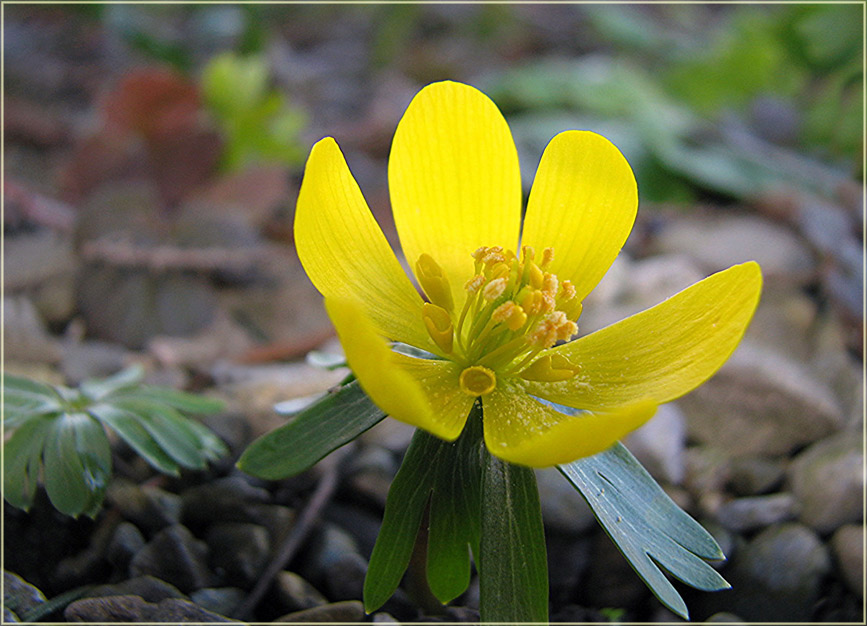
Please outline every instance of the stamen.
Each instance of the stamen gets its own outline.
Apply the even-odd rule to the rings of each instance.
[[[570,379],[580,371],[580,366],[574,364],[570,361],[565,356],[557,354],[548,354],[535,361],[522,371],[518,375],[525,380],[547,382],[556,382]]]
[[[453,311],[453,300],[450,286],[447,279],[444,275],[441,268],[433,258],[427,254],[421,254],[418,259],[415,267],[416,271],[416,275],[422,288],[432,303],[448,311]]]
[[[553,261],[554,257],[554,250],[551,246],[543,250],[542,260],[541,261],[540,266],[544,269]]]
[[[423,308],[422,317],[429,335],[440,349],[447,354],[451,353],[453,348],[453,327],[450,314],[444,309],[436,305],[429,303],[424,303]]]
[[[504,293],[506,285],[506,278],[496,278],[488,283],[484,288],[483,293],[483,297],[488,301],[492,301],[497,299]]]

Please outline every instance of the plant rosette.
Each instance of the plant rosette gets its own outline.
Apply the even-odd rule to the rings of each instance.
[[[364,589],[365,609],[375,611],[392,595],[406,571],[423,522],[427,524],[426,575],[431,592],[444,604],[461,595],[470,584],[471,552],[480,578],[480,612],[482,621],[546,622],[548,577],[540,506],[533,468],[556,466],[589,503],[600,522],[661,603],[686,618],[686,606],[659,566],[689,585],[711,591],[729,586],[706,561],[725,558],[712,537],[669,499],[618,440],[650,419],[658,405],[678,398],[710,378],[735,350],[758,304],[762,283],[760,267],[752,261],[716,273],[647,310],[576,340],[583,299],[599,282],[623,246],[635,220],[638,198],[634,175],[624,156],[605,137],[584,130],[556,134],[542,155],[522,224],[522,196],[517,152],[508,125],[495,104],[476,88],[452,81],[428,85],[415,96],[398,125],[389,157],[388,174],[392,209],[403,252],[424,295],[413,285],[374,219],[334,139],[325,137],[313,147],[305,169],[295,215],[295,241],[304,269],[322,295],[354,376],[286,425],[253,443],[240,460],[242,470],[273,479],[300,472],[388,415],[418,428],[387,498],[383,523],[370,562]]]

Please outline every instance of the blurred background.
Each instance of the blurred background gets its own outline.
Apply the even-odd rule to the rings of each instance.
[[[300,402],[341,379],[303,363],[308,350],[337,350],[320,298],[303,274],[294,251],[291,224],[304,161],[312,142],[334,135],[386,235],[397,246],[386,186],[387,155],[395,126],[412,96],[428,82],[450,78],[474,84],[496,101],[511,125],[521,160],[526,195],[545,144],[562,129],[589,129],[606,135],[623,151],[637,174],[640,199],[639,219],[623,253],[585,305],[582,335],[647,307],[719,269],[753,258],[763,266],[764,297],[743,345],[713,381],[670,406],[626,443],[677,502],[711,528],[730,560],[720,568],[735,590],[714,594],[685,592],[695,620],[718,614],[750,621],[863,620],[863,171],[864,165],[863,6],[859,4],[727,5],[119,5],[5,6],[4,289],[5,370],[68,385],[140,362],[153,382],[226,397],[232,410],[211,423],[237,454],[255,436],[281,423],[273,404]],[[671,620],[596,526],[580,499],[555,473],[539,472],[550,551],[552,620]],[[387,420],[364,437],[315,543],[293,566],[317,588],[323,603],[360,598],[360,584],[388,487],[411,432]],[[55,520],[49,508],[26,515],[6,509],[6,566],[53,596],[84,580],[122,579],[130,572],[102,556],[82,557],[101,522]],[[238,478],[230,465],[154,488],[181,499],[193,483]],[[434,609],[407,598],[386,610],[406,621]],[[291,490],[270,489],[273,502],[290,508],[310,487],[302,480]],[[472,586],[449,618],[471,618],[478,591]],[[268,620],[297,606],[281,597],[258,617]],[[37,555],[50,548],[67,565],[50,571]],[[145,469],[132,467],[125,478],[133,487],[148,480]],[[242,577],[225,584],[242,592],[253,584]],[[109,501],[126,517],[121,489]],[[42,533],[52,524],[64,529],[47,542]],[[145,541],[161,526],[143,525]]]

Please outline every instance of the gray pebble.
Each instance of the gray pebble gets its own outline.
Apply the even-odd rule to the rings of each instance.
[[[558,533],[572,535],[580,534],[594,526],[595,520],[592,511],[581,496],[559,471],[552,469],[535,470],[544,524],[550,529]]]
[[[862,441],[861,434],[845,431],[814,444],[799,454],[790,465],[789,476],[792,490],[801,505],[800,520],[822,534],[830,533],[844,524],[860,521],[862,516],[864,482]]]
[[[37,588],[24,580],[16,574],[4,570],[3,575],[3,606],[13,611],[19,616],[23,614],[46,601],[44,594]]]
[[[350,622],[361,622],[365,616],[363,605],[360,601],[345,601],[320,606],[288,614],[273,621],[278,622],[296,622],[319,623]]]
[[[836,562],[844,580],[852,591],[863,601],[864,587],[864,525],[847,524],[841,527],[835,532],[832,538],[831,545]]]
[[[212,586],[215,577],[207,567],[208,549],[205,543],[196,539],[185,526],[177,524],[161,531],[135,555],[130,564],[130,575],[135,576],[152,575],[174,585],[187,594],[196,589]]]
[[[276,575],[272,590],[276,610],[285,613],[302,610],[326,604],[327,600],[313,585],[296,573],[289,571],[281,571]]]
[[[167,599],[156,604],[147,602],[138,596],[127,595],[84,599],[71,603],[63,613],[67,621],[88,623],[97,622],[163,622],[174,623],[197,622],[230,622],[235,621],[209,611],[187,600],[179,599]]]
[[[177,598],[186,599],[186,595],[174,586],[150,575],[132,578],[115,584],[97,586],[89,591],[84,597],[125,596],[131,595],[140,597],[146,601],[156,603],[166,599]]]
[[[798,504],[790,493],[781,493],[771,495],[737,498],[722,505],[717,513],[717,519],[727,529],[738,532],[748,532],[793,519]]]
[[[219,588],[206,588],[195,591],[190,595],[190,600],[206,610],[222,615],[231,615],[236,608],[240,605],[247,596],[247,592],[242,589],[234,587],[223,587]]]
[[[263,527],[255,524],[233,522],[213,524],[209,529],[205,538],[210,554],[210,566],[227,584],[247,589],[254,583],[267,564],[271,548],[268,531]]]
[[[147,542],[140,531],[134,524],[124,521],[118,525],[106,549],[106,557],[118,572],[126,572],[134,555],[142,549]]]
[[[177,495],[163,490],[154,486],[141,486],[128,481],[116,480],[111,483],[107,491],[107,501],[119,510],[123,518],[131,522],[146,532],[154,532],[175,524],[179,523],[181,512],[181,500]]]
[[[730,463],[728,484],[731,490],[738,496],[753,496],[767,493],[779,485],[785,475],[785,464],[784,460],[758,456],[740,456],[732,459]]]
[[[182,508],[182,519],[186,525],[206,525],[219,521],[249,521],[244,511],[251,503],[266,503],[270,501],[270,493],[265,489],[254,486],[242,477],[237,475],[219,479],[187,489],[181,494]]]
[[[325,574],[325,584],[328,597],[336,601],[357,599],[362,597],[365,576],[367,571],[368,563],[366,559],[356,552],[347,552],[329,566]]]

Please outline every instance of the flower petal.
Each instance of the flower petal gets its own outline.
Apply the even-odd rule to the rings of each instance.
[[[334,139],[327,137],[314,145],[307,163],[297,203],[294,231],[297,250],[304,269],[317,289],[326,297],[349,297],[363,302],[365,311],[382,334],[392,339],[428,349],[435,349],[425,329],[421,315],[423,302],[396,258],[370,211]]]
[[[475,399],[460,391],[458,382],[460,368],[451,361],[414,358],[394,352],[365,313],[363,306],[358,302],[350,299],[326,298],[325,305],[346,354],[347,362],[365,392],[377,406],[393,418],[423,429],[443,439],[455,440],[461,432]]]
[[[762,281],[761,270],[756,262],[748,262],[717,273],[682,291],[656,306],[553,350],[581,367],[581,371],[571,380],[552,383],[528,382],[528,392],[544,399],[576,408],[591,410],[628,404],[648,397],[660,404],[673,400],[690,391],[712,376],[730,356],[740,341],[759,301]]]
[[[601,135],[587,131],[568,131],[556,135],[547,146],[542,156],[529,197],[521,244],[533,246],[538,254],[545,247],[554,247],[555,256],[548,271],[557,274],[561,280],[570,279],[576,287],[579,302],[591,291],[607,271],[627,239],[635,219],[638,201],[636,183],[631,167],[617,148]]]
[[[491,454],[513,463],[535,467],[545,467],[566,463],[601,452],[652,417],[657,405],[651,401],[645,401],[609,411],[575,416],[562,413],[530,396],[515,382],[499,383],[495,391],[483,397],[483,418],[485,442]]]
[[[412,101],[396,129],[389,159],[389,186],[395,221],[405,255],[413,268],[422,252],[431,255],[441,266],[450,283],[456,306],[464,301],[463,285],[472,275],[473,261],[470,255],[477,247],[499,245],[514,249],[518,241],[521,212],[521,184],[517,153],[508,125],[495,104],[477,89],[464,84],[447,81],[432,84],[421,90]]]

